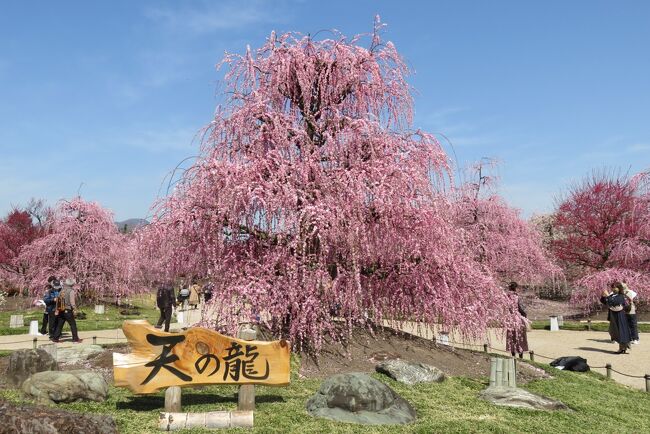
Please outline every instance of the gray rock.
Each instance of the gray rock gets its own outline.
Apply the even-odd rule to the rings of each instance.
[[[86,344],[82,344],[80,345],[76,344],[70,347],[62,348],[57,348],[57,358],[61,363],[70,364],[75,364],[86,360],[92,356],[103,352],[105,350],[100,345]]]
[[[111,416],[103,415],[95,415],[75,413],[55,408],[42,406],[16,405],[0,400],[0,418],[2,422],[0,432],[9,433],[52,434],[62,433],[89,434],[118,434],[116,423]]]
[[[6,373],[8,383],[14,386],[19,386],[29,377],[34,373],[46,371],[57,370],[58,368],[56,361],[49,353],[42,349],[27,349],[25,350],[17,350],[11,353]]]
[[[343,422],[374,425],[387,424],[406,424],[416,421],[416,413],[410,404],[385,384],[362,373],[337,374],[325,380],[316,394],[309,399],[306,405],[307,411],[313,416]]]
[[[377,372],[387,375],[395,380],[408,385],[412,385],[420,383],[442,382],[445,378],[445,374],[436,367],[426,364],[410,362],[398,359],[385,360],[377,364],[375,368]]]
[[[75,370],[71,371],[52,371],[36,373],[24,382],[22,388],[26,396],[34,398],[39,402],[47,403],[52,402],[73,402],[78,400],[103,401],[107,398],[109,386],[100,374],[92,371],[82,370]]]
[[[546,397],[540,396],[519,388],[498,386],[496,387],[489,387],[481,392],[479,397],[496,405],[503,406],[532,409],[541,410],[568,410],[567,406],[561,402]]]

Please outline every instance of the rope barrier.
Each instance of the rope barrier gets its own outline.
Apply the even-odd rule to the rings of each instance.
[[[647,383],[650,377],[648,374],[644,375],[633,375],[624,373],[616,370],[612,368],[610,364],[604,366],[590,366],[590,369],[607,369],[607,377],[611,379],[611,372],[614,372],[618,374],[629,378],[640,379],[645,379]],[[499,348],[494,347],[488,344],[471,344],[463,342],[447,341],[448,344],[453,345],[459,345],[465,347],[474,347],[483,348],[486,352],[488,348],[489,349],[494,351],[503,353],[507,354],[511,353],[506,350]],[[531,351],[528,352],[531,354],[531,360],[535,361],[533,357],[540,357],[544,359],[550,360],[554,360],[559,357],[551,357],[544,355]]]
[[[4,342],[0,342],[0,345],[9,345],[21,343],[33,343],[33,339],[29,339],[31,340],[18,341]]]
[[[645,375],[638,376],[634,375],[626,374],[618,371],[610,367],[611,371],[615,372],[621,375],[631,378],[644,379],[645,377]]]

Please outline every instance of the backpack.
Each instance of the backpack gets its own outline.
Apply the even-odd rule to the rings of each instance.
[[[578,372],[586,372],[590,370],[587,360],[581,357],[577,356],[566,356],[555,359],[551,363],[550,361],[550,365],[559,369]]]
[[[60,291],[57,298],[56,303],[55,310],[57,313],[64,312],[66,308],[65,301],[64,291]]]

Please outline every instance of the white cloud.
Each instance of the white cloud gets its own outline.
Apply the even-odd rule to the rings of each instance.
[[[637,143],[632,145],[627,148],[627,151],[631,153],[638,153],[643,152],[650,151],[650,144],[646,143]]]
[[[282,22],[288,18],[289,11],[284,6],[283,2],[268,2],[258,1],[238,2],[229,1],[225,2],[206,2],[197,7],[187,7],[187,3],[176,3],[177,7],[164,7],[160,6],[146,9],[144,13],[146,17],[175,31],[188,32],[195,34],[203,34],[215,31],[241,28],[261,23],[269,23]]]
[[[191,152],[193,150],[198,151],[199,130],[187,127],[163,127],[159,128],[145,127],[137,128],[129,135],[115,137],[110,140],[115,143],[145,150],[151,152],[162,152],[172,150],[179,150]]]
[[[462,107],[448,107],[417,117],[416,122],[422,124],[425,130],[439,136],[443,142],[450,142],[452,146],[471,147],[480,147],[499,144],[502,139],[496,136],[492,130],[490,133],[485,133],[485,128],[481,126],[485,124],[490,124],[490,120],[482,119],[477,122],[471,123],[466,120],[470,118],[470,109]]]
[[[580,157],[585,160],[591,161],[596,160],[604,162],[610,162],[623,158],[632,158],[631,154],[646,153],[650,152],[650,143],[637,142],[626,146],[624,143],[626,139],[617,137],[617,138],[604,141],[603,143],[593,146],[592,150],[581,154]]]

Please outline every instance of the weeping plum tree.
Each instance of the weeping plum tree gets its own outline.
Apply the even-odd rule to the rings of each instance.
[[[506,316],[510,301],[498,287],[493,274],[481,268],[472,254],[463,229],[456,226],[448,197],[449,175],[447,156],[432,135],[411,128],[412,101],[407,80],[408,70],[391,42],[381,41],[379,21],[364,48],[361,37],[317,40],[297,34],[272,35],[258,51],[247,50],[244,55],[227,54],[221,65],[228,69],[225,79],[227,101],[206,130],[200,159],[184,173],[173,194],[156,207],[156,216],[147,230],[145,246],[169,272],[207,275],[215,285],[214,314],[205,320],[216,327],[235,326],[241,315],[258,315],[276,334],[290,338],[295,345],[319,349],[323,336],[340,334],[339,323],[348,333],[357,325],[404,318],[428,324],[440,322],[467,335],[480,335],[492,320],[517,321]]]
[[[515,281],[533,284],[538,284],[556,274],[560,274],[560,268],[549,259],[549,255],[544,246],[541,235],[535,228],[521,218],[517,210],[508,206],[502,198],[495,194],[494,189],[496,178],[488,173],[496,163],[490,160],[482,160],[471,167],[468,176],[468,180],[457,189],[453,205],[457,225],[464,229],[471,251],[475,259],[485,272],[490,273],[502,282]]]
[[[624,281],[639,294],[639,300],[650,302],[650,191],[649,187],[650,173],[642,173],[631,178],[604,173],[595,173],[571,189],[558,207],[554,215],[554,229],[557,237],[552,244],[554,252],[565,264],[577,270],[576,283],[580,289],[573,293],[573,301],[587,309],[597,305],[601,292],[616,280]]]
[[[18,260],[19,253],[21,248],[39,238],[43,233],[43,228],[34,222],[28,211],[15,208],[0,222],[0,277],[4,276],[5,279],[12,280],[18,276],[23,274],[26,268],[26,264],[21,264]]]
[[[142,287],[132,278],[134,247],[127,237],[119,233],[111,214],[97,203],[84,201],[80,197],[69,201],[60,201],[45,224],[46,235],[20,249],[19,260],[30,265],[23,281],[32,291],[41,291],[49,275],[55,275],[61,278],[74,277],[85,296],[98,297],[103,295],[138,292]]]

